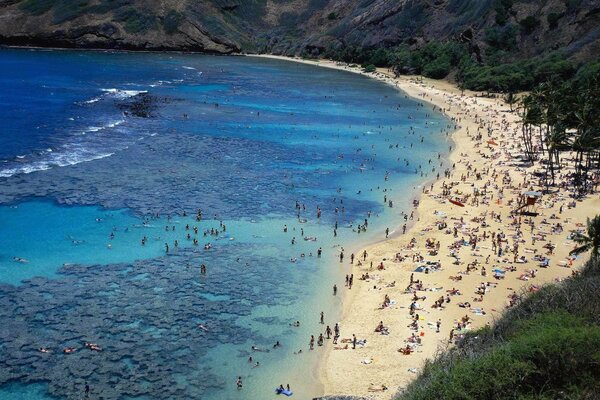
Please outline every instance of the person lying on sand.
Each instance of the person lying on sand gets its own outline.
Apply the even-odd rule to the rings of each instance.
[[[368,389],[369,392],[382,392],[388,390],[388,389],[385,385],[375,386],[374,384],[370,384],[369,388]]]

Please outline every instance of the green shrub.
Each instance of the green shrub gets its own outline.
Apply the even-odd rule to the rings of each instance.
[[[33,15],[41,15],[49,11],[53,6],[55,2],[54,0],[26,0],[21,2],[19,6],[21,10],[25,11]]]
[[[536,17],[532,16],[529,16],[519,21],[519,23],[524,34],[531,34],[540,24],[540,22]]]
[[[556,29],[558,26],[558,22],[559,20],[562,16],[562,14],[556,13],[549,13],[547,16],[547,20],[549,27],[550,30]]]
[[[63,0],[61,1],[57,1],[53,9],[53,24],[59,24],[71,20],[83,15],[87,12],[88,0]]]
[[[153,14],[142,13],[138,11],[132,7],[128,7],[115,12],[115,19],[118,21],[124,22],[124,27],[127,32],[132,33],[142,33],[154,28],[156,25],[156,18]]]
[[[423,69],[422,72],[425,76],[436,79],[441,79],[447,76],[450,71],[451,67],[451,62],[450,57],[446,55],[442,55],[427,63]]]
[[[168,34],[172,34],[178,31],[180,25],[184,18],[183,14],[180,13],[174,10],[170,10],[164,18],[162,22],[164,30]]]
[[[376,70],[376,66],[372,64],[368,64],[368,65],[363,66],[363,72],[369,73],[377,71]]]
[[[503,27],[486,28],[485,33],[485,41],[491,46],[498,49],[505,50],[509,51],[515,48],[516,44],[517,28],[513,25],[510,24]]]

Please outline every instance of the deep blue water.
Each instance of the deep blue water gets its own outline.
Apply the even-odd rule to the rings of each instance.
[[[325,329],[318,322],[319,311],[325,311],[327,325],[336,324],[340,300],[330,295],[334,283],[341,287],[350,265],[336,263],[340,248],[350,249],[381,238],[386,227],[395,228],[425,180],[444,170],[448,121],[390,87],[361,76],[282,61],[237,57],[61,51],[1,50],[0,55],[0,365],[0,398],[81,398],[85,382],[106,398],[152,398],[261,399],[274,398],[273,387],[289,382],[299,399],[320,393],[315,369],[321,349],[307,351],[308,337]],[[269,352],[251,352],[251,346],[270,347],[277,340],[284,345]],[[356,226],[369,218],[368,232],[358,234]],[[86,349],[84,342],[98,343],[103,352]],[[235,390],[235,377],[243,376],[244,390]],[[394,208],[385,207],[384,196],[394,201]],[[76,347],[76,353],[62,354],[64,347]],[[248,360],[250,356],[261,363],[256,369]],[[199,265],[207,265],[207,275],[200,274]],[[296,320],[302,321],[300,329],[289,325]],[[49,353],[38,352],[40,346],[53,350]],[[315,257],[320,246],[324,257]]]

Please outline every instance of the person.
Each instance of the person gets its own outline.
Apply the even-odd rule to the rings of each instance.
[[[86,381],[85,386],[85,390],[84,390],[86,398],[87,397],[89,397],[90,389],[89,385]]]
[[[333,295],[335,296],[337,293],[337,285],[334,284],[333,289]]]
[[[277,342],[273,345],[273,348],[277,348],[282,346],[281,345],[279,341],[275,341]]]
[[[236,381],[236,385],[238,390],[241,389],[242,389],[243,385],[241,376],[238,376],[237,380]]]
[[[355,349],[356,349],[356,345],[357,341],[355,334],[353,334],[352,343],[352,348]]]
[[[324,324],[324,313],[325,312],[321,311],[320,316],[320,324]]]

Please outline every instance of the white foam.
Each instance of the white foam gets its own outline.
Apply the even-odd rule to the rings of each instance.
[[[195,70],[196,68],[188,66],[182,66],[182,68],[190,70]]]
[[[91,104],[96,102],[100,100],[101,100],[102,97],[96,97],[94,98],[93,98],[89,100],[82,102],[86,104]]]
[[[76,151],[72,153],[56,153],[50,160],[38,161],[25,165],[17,167],[4,169],[0,170],[0,177],[9,177],[18,174],[28,174],[33,172],[47,170],[55,166],[62,167],[68,166],[109,157],[116,153],[106,153],[94,154],[88,151]]]
[[[120,125],[126,121],[124,120],[116,120],[118,121],[111,122],[105,125],[101,126],[90,126],[77,134],[80,135],[86,135],[87,133],[91,133],[100,131],[109,128],[113,128]]]
[[[110,89],[100,89],[105,93],[113,96],[120,99],[123,99],[135,96],[140,94],[147,93],[147,91],[145,90],[125,90],[113,88],[108,88]]]

